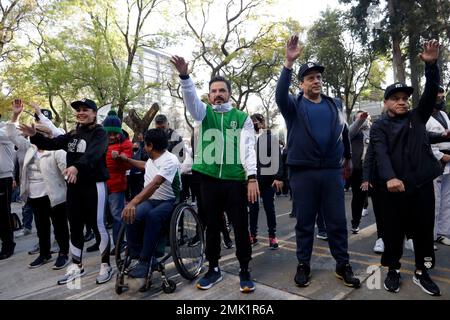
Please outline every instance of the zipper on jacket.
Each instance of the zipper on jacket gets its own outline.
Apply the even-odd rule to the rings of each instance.
[[[223,136],[223,144],[221,158],[222,164],[221,162],[220,167],[219,178],[223,177],[222,176],[223,159],[224,155],[225,141],[225,137],[223,129],[223,117],[224,113],[222,113],[221,124],[221,129]]]

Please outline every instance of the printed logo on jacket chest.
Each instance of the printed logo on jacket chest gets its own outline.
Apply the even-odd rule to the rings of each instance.
[[[74,152],[80,153],[84,153],[86,150],[87,144],[85,140],[83,139],[72,139],[72,141],[68,143],[68,152],[71,152],[76,153]]]

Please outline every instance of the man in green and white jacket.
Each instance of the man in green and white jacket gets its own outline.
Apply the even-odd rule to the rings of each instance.
[[[249,272],[249,262],[251,258],[251,248],[248,227],[248,220],[247,203],[256,201],[259,191],[256,175],[257,170],[254,129],[253,123],[247,114],[237,109],[232,107],[230,100],[231,94],[231,84],[227,79],[217,76],[211,79],[209,86],[208,103],[203,103],[197,95],[194,83],[188,74],[188,65],[182,57],[174,56],[171,61],[175,66],[180,75],[182,92],[185,105],[195,121],[201,122],[199,135],[192,170],[201,174],[201,188],[202,208],[207,215],[206,238],[206,257],[209,262],[209,269],[203,278],[198,281],[197,288],[205,290],[210,288],[223,278],[218,264],[220,257],[220,227],[223,222],[222,215],[225,210],[231,221],[234,229],[236,246],[236,255],[240,264],[240,291],[246,293],[254,291],[255,287]]]

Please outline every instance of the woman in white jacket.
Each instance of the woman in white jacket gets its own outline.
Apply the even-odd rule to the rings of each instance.
[[[50,226],[50,218],[54,228],[55,237],[60,249],[59,254],[53,267],[55,271],[63,268],[68,264],[69,236],[68,223],[65,204],[66,198],[66,184],[62,173],[66,167],[66,152],[62,150],[54,151],[48,151],[38,150],[36,146],[30,143],[28,139],[24,138],[16,128],[16,124],[23,109],[22,103],[13,105],[13,112],[12,121],[7,124],[6,132],[12,142],[15,144],[19,151],[25,152],[22,169],[20,173],[21,189],[21,197],[24,201],[28,198],[34,213],[37,232],[39,240],[40,254],[34,261],[29,264],[29,268],[36,268],[50,261],[51,257],[50,249],[51,245]],[[37,129],[43,134],[51,136],[51,130],[43,125],[37,125]]]

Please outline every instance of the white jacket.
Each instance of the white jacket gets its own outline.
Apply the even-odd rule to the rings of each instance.
[[[430,117],[426,125],[426,130],[430,132],[439,133],[444,133],[445,129],[434,117]],[[439,160],[443,157],[444,153],[440,152],[440,150],[450,150],[450,142],[440,142],[442,143],[431,144],[432,150],[435,157]],[[447,126],[450,130],[450,120],[446,113],[442,111],[439,111],[445,120],[447,124]]]
[[[63,150],[58,150],[56,151],[44,151],[41,156],[40,163],[40,169],[43,176],[46,187],[46,192],[50,200],[51,206],[53,207],[66,201],[67,186],[62,173],[66,168],[66,152]],[[27,139],[20,135],[14,124],[15,123],[8,123],[6,132],[19,151],[26,151],[20,173],[20,195],[23,201],[27,200],[29,191],[28,170],[28,166],[33,159],[38,150],[36,146],[31,144]]]

